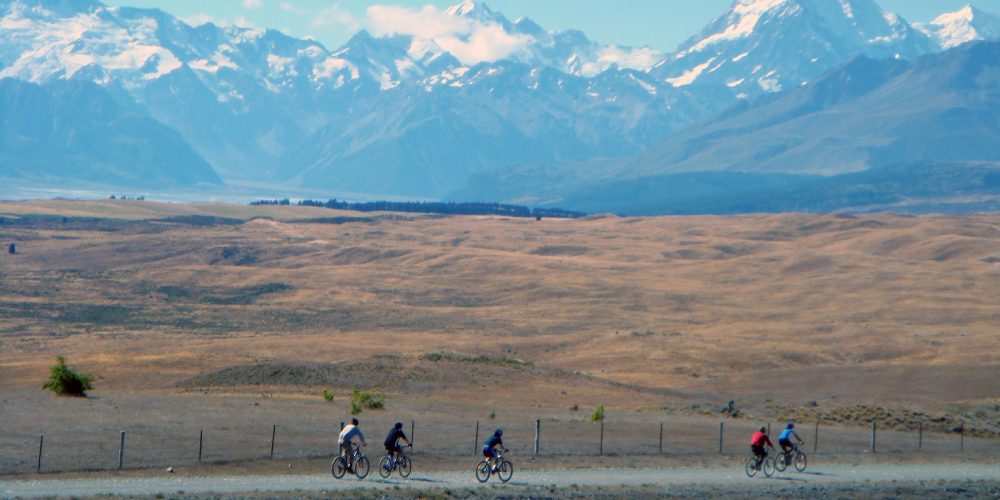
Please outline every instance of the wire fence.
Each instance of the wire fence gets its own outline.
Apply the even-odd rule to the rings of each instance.
[[[145,468],[266,459],[291,460],[334,456],[339,427],[307,418],[300,422],[279,424],[235,422],[200,427],[188,423],[133,425],[124,430],[112,424],[85,428],[68,428],[36,434],[17,433],[0,435],[0,474],[11,474]],[[534,420],[492,419],[479,422],[447,417],[405,422],[405,431],[414,441],[413,452],[441,455],[472,456],[480,453],[484,441],[497,428],[503,429],[505,445],[518,455],[574,456],[591,455],[624,456],[632,455],[699,456],[738,456],[749,453],[749,438],[762,424],[745,420],[712,421],[691,417],[664,419],[609,420],[595,423],[582,419],[544,419]],[[961,432],[941,433],[922,429],[907,431],[884,431],[876,427],[847,427],[815,422],[799,424],[797,431],[804,441],[803,452],[824,455],[891,454],[921,454],[989,458],[1000,458],[1000,439],[974,438]],[[396,420],[383,415],[365,417],[363,424],[370,450],[380,450],[384,434]],[[776,436],[781,428],[774,428],[771,436]]]

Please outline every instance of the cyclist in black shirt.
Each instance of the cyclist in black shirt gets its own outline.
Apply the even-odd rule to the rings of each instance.
[[[403,431],[403,425],[401,422],[397,422],[389,432],[384,442],[385,448],[390,457],[396,458],[400,454],[402,450],[398,440],[406,441],[407,445],[411,445],[411,443]]]

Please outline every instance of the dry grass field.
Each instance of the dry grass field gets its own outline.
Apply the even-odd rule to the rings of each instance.
[[[874,415],[908,429],[918,421],[934,420],[942,427],[961,422],[983,435],[1000,433],[1000,216],[788,215],[724,217],[594,218],[571,220],[344,213],[320,208],[166,204],[136,201],[0,203],[0,392],[18,401],[32,401],[56,355],[66,355],[74,367],[99,375],[98,390],[107,394],[183,398],[190,394],[258,394],[319,399],[320,389],[378,388],[405,405],[464,408],[537,407],[564,410],[574,404],[588,411],[600,403],[615,411],[680,410],[717,415],[719,406],[730,399],[753,416],[810,418],[821,412],[838,422],[863,425]],[[6,253],[8,243],[17,243],[17,255]]]

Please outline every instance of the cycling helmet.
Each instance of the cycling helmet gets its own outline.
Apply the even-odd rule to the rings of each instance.
[[[358,426],[359,424],[359,420],[356,418],[352,418],[351,422],[352,424],[353,425]]]
[[[500,437],[498,436],[502,436],[503,432],[502,429],[496,429],[494,435]]]
[[[794,427],[794,423],[789,422],[786,426],[787,429],[793,429]]]
[[[759,431],[761,432],[765,432],[767,431],[766,427],[762,427],[764,426],[760,427]]]
[[[403,424],[401,422],[397,422],[396,424],[395,422],[394,428],[398,430],[403,428]]]

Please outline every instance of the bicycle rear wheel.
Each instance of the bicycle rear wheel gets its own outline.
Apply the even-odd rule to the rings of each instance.
[[[369,472],[370,464],[369,459],[365,456],[359,457],[354,466],[355,474],[359,479],[363,479],[367,476]]]
[[[331,468],[333,477],[337,479],[342,479],[345,474],[347,469],[346,462],[342,456],[338,456],[333,460]]]
[[[399,475],[404,478],[408,478],[411,472],[411,468],[412,464],[410,459],[406,456],[402,456],[397,464]]]
[[[388,478],[391,474],[393,466],[392,460],[389,456],[385,456],[380,459],[378,468],[380,476],[384,478]]]
[[[778,453],[775,458],[775,467],[778,472],[783,472],[786,470],[788,463],[788,456],[784,452]]]
[[[503,460],[500,465],[499,469],[498,474],[499,479],[503,482],[508,482],[512,478],[513,472],[513,467],[512,463],[506,460]]]
[[[802,472],[806,469],[807,465],[807,458],[805,454],[801,452],[797,452],[794,458],[794,464],[795,468],[798,472]]]
[[[746,460],[745,467],[745,472],[748,477],[754,477],[758,470],[756,466],[757,459],[755,457],[751,457]]]
[[[765,460],[763,464],[763,471],[766,477],[771,478],[776,470],[774,457],[769,456]]]
[[[478,481],[482,483],[486,482],[489,478],[492,472],[491,466],[489,462],[485,460],[476,465],[475,474]]]

